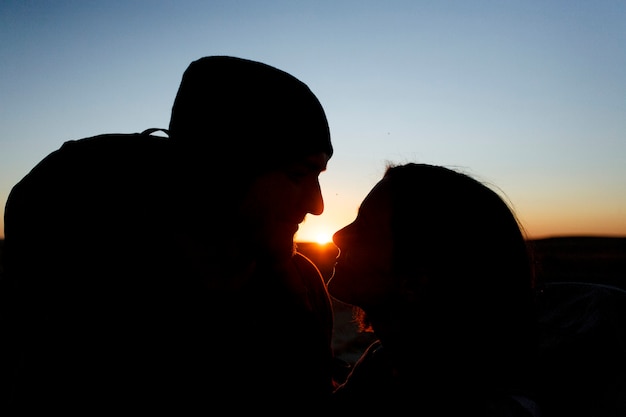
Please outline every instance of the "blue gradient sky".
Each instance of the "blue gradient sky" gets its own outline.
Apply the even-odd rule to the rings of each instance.
[[[45,156],[67,140],[113,132],[135,132],[168,125],[171,106],[182,75],[188,64],[201,56],[223,54],[259,60],[294,74],[312,88],[326,109],[336,152],[321,180],[327,208],[323,215],[307,219],[296,239],[313,241],[318,233],[330,233],[352,221],[361,200],[382,175],[387,161],[433,163],[458,168],[502,189],[531,237],[580,234],[626,236],[626,2],[622,0],[508,1],[246,1],[3,1],[0,5],[0,204],[3,209],[11,187]]]

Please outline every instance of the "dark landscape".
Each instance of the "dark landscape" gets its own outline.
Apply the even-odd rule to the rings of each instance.
[[[626,290],[626,237],[586,237],[556,237],[529,241],[535,258],[538,282],[581,282],[610,285]],[[372,334],[359,334],[352,320],[352,312],[349,306],[335,301],[335,337],[334,344],[338,356],[352,363],[372,340]],[[338,250],[333,243],[323,245],[316,243],[298,242],[298,250],[308,257],[317,265],[326,281],[331,278]],[[4,240],[0,240],[0,259],[2,259]],[[0,262],[0,274],[3,266]]]

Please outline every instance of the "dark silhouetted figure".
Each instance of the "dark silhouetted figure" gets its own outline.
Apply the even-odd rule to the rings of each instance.
[[[347,379],[334,393],[334,408],[357,415],[374,409],[383,410],[385,415],[513,417],[538,416],[538,404],[534,398],[534,382],[530,366],[535,358],[536,327],[533,311],[534,272],[531,258],[521,226],[503,198],[488,186],[463,173],[439,166],[409,163],[390,167],[361,204],[356,220],[334,234],[333,240],[340,250],[334,274],[328,284],[331,296],[359,308],[362,328],[372,330],[378,338],[366,351],[355,365]]]
[[[626,290],[614,286],[585,282],[547,282],[538,287],[537,302],[540,333],[539,358],[537,362],[537,394],[542,407],[544,417],[617,417],[626,416]]]
[[[330,298],[318,268],[295,249],[293,237],[307,214],[321,214],[324,206],[318,179],[333,152],[326,116],[317,98],[304,83],[283,71],[261,63],[228,56],[211,56],[194,61],[185,71],[172,110],[167,137],[155,136],[153,129],[140,134],[109,134],[68,142],[45,158],[10,191],[5,214],[5,274],[2,278],[3,371],[6,377],[2,407],[23,415],[91,415],[97,412],[187,415],[192,409],[195,413],[287,410],[296,402],[300,411],[324,406],[333,389],[331,340],[333,320]]]

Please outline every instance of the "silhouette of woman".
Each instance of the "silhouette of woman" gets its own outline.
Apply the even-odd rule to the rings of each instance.
[[[362,329],[372,330],[378,338],[356,363],[346,381],[334,393],[334,406],[341,411],[385,410],[390,414],[406,414],[407,410],[419,416],[535,416],[537,405],[532,396],[532,376],[528,369],[534,358],[535,332],[533,309],[534,276],[531,259],[520,224],[506,203],[496,192],[468,175],[440,166],[409,163],[390,167],[362,202],[356,220],[334,234],[333,239],[340,250],[334,274],[327,285],[332,296],[357,308]]]

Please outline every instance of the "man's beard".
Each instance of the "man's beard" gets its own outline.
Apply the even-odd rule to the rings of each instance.
[[[296,250],[296,246],[294,242],[294,235],[291,231],[279,227],[275,225],[273,226],[265,225],[261,227],[256,227],[250,226],[248,230],[241,231],[244,235],[254,230],[249,237],[251,239],[249,243],[250,247],[255,253],[253,256],[263,263],[279,263],[287,261],[292,258]]]
[[[286,261],[292,258],[296,250],[296,246],[293,240],[293,236],[273,234],[263,241],[259,242],[259,253],[261,257],[278,263]]]

